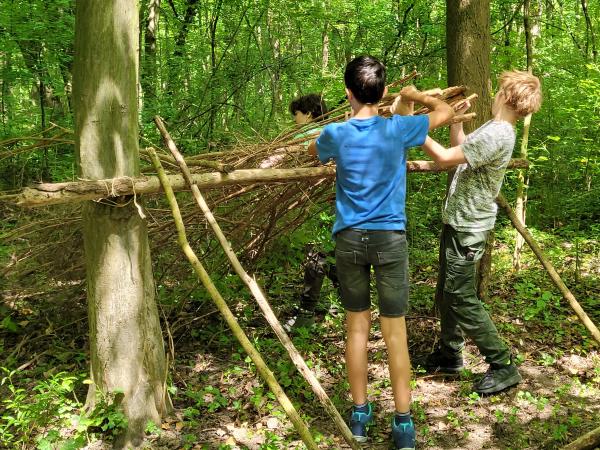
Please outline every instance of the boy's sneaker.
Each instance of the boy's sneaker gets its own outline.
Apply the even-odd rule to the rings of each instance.
[[[301,308],[298,308],[296,312],[292,316],[284,325],[285,331],[292,332],[301,328],[310,328],[314,325],[315,321],[315,315],[314,311],[309,310]]]
[[[488,370],[482,379],[474,384],[474,391],[480,394],[493,394],[499,392],[517,384],[522,380],[522,378],[516,366],[511,359],[508,364],[491,364]]]
[[[412,418],[410,414],[404,415],[396,414],[392,419],[392,438],[395,450],[415,450],[416,432]]]
[[[428,355],[419,359],[415,359],[415,365],[418,365],[422,367],[429,373],[439,372],[451,374],[457,374],[464,369],[464,364],[462,354],[449,355],[442,351],[442,350],[439,346],[437,349]]]
[[[368,402],[367,404],[360,406],[353,405],[350,417],[349,424],[353,436],[358,442],[363,443],[367,441],[367,432],[368,426],[373,422],[373,412],[371,403]]]

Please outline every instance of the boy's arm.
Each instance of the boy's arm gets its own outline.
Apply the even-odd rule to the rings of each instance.
[[[308,154],[313,157],[317,157],[317,151],[316,140],[312,140],[309,144],[308,147]]]
[[[450,146],[456,146],[461,145],[465,140],[465,135],[462,122],[454,124],[450,125]]]
[[[414,115],[414,101],[405,98],[401,95],[398,95],[390,107],[390,113],[400,115]],[[434,88],[426,91],[422,91],[423,94],[431,96],[438,96],[442,95],[442,90],[439,88]],[[417,91],[416,87],[412,86],[407,86],[407,88],[413,91]]]
[[[432,138],[428,136],[422,146],[423,150],[430,156],[439,167],[444,168],[450,168],[463,163],[467,162],[463,151],[461,145],[454,146],[447,149]]]
[[[409,115],[413,115],[414,111],[414,101],[409,101],[405,99],[400,95],[398,95],[390,107],[390,113],[404,116]]]
[[[450,125],[450,144],[452,147],[463,144],[465,140],[465,135],[462,122]],[[464,114],[468,109],[471,105],[469,101],[465,100],[462,104],[461,103],[456,111],[456,114]]]
[[[403,98],[403,101],[411,101],[419,103],[429,108],[430,112],[428,113],[429,119],[429,130],[437,128],[443,125],[454,117],[455,113],[452,107],[443,101],[434,97],[425,94],[425,93],[417,91],[413,86],[407,86],[401,90],[400,94]]]

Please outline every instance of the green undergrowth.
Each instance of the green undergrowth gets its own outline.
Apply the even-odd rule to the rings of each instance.
[[[481,399],[469,389],[477,373],[468,369],[457,383],[451,406],[438,418],[434,402],[426,394],[427,381],[415,374],[413,411],[422,445],[463,445],[476,436],[475,430],[482,426],[491,433],[489,441],[499,448],[522,448],[533,443],[550,449],[559,447],[598,420],[598,409],[577,401],[583,398],[596,403],[600,397],[600,364],[597,345],[562,298],[533,254],[528,250],[524,251],[521,272],[512,271],[512,250],[516,233],[503,217],[496,228],[492,282],[487,305],[503,337],[510,342],[518,362],[549,381],[544,383],[526,371],[527,384],[506,394]],[[298,439],[273,395],[259,378],[256,369],[219,316],[205,292],[193,278],[161,279],[157,286],[158,299],[174,339],[176,355],[168,387],[176,408],[175,418],[168,419],[162,428],[148,424],[148,448],[158,447],[169,435],[181,448],[237,448],[227,438],[236,432],[263,449],[292,448],[298,445]],[[127,424],[114,399],[100,401],[92,412],[82,412],[87,388],[87,354],[64,344],[72,338],[66,329],[43,341],[43,357],[28,358],[23,354],[3,362],[0,390],[0,448],[80,449],[97,440],[109,441]],[[337,448],[336,434],[312,392],[260,315],[250,296],[235,275],[225,274],[214,281],[291,399],[305,417],[323,448]],[[272,253],[257,265],[257,277],[269,295],[274,310],[282,317],[296,305],[302,285],[302,262],[307,245],[327,245],[332,217],[324,212],[303,228],[276,244]],[[530,229],[584,309],[596,323],[600,322],[599,287],[600,234],[588,229],[585,237],[574,243],[572,230],[541,231]],[[410,236],[411,306],[408,319],[410,352],[413,356],[428,350],[435,343],[433,301],[437,271],[437,229],[432,219],[413,226]],[[350,404],[343,360],[343,315],[328,314],[312,329],[293,335],[294,343],[322,382],[337,408],[346,416]],[[385,365],[386,355],[376,319],[370,357],[373,368],[368,393],[373,399],[391,394]],[[13,310],[0,322],[0,344],[6,349],[23,339],[33,324]],[[380,407],[372,434],[375,448],[386,448],[390,411]],[[321,299],[341,308],[335,288],[326,279]],[[60,318],[54,315],[52,327],[58,328]],[[221,430],[206,435],[201,429]],[[576,361],[588,361],[579,368]],[[475,351],[472,361],[479,361]]]

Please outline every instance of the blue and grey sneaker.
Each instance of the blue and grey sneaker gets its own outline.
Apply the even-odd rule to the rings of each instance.
[[[395,450],[415,450],[416,432],[411,415],[408,413],[406,414],[396,414],[392,419],[392,438]]]
[[[371,403],[367,402],[365,405],[357,406],[353,406],[349,422],[350,428],[354,437],[358,442],[362,443],[367,441],[367,429],[373,420],[373,412]]]

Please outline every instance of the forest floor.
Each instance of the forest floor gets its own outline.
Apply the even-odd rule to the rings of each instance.
[[[510,232],[499,231],[494,256],[493,278],[488,306],[502,336],[510,342],[523,376],[523,383],[497,395],[481,397],[471,391],[472,383],[488,369],[473,345],[466,346],[466,370],[459,376],[450,378],[416,372],[413,377],[413,414],[418,432],[418,449],[555,449],[596,427],[600,421],[600,349],[557,293],[531,254],[526,251],[523,270],[517,274],[510,272]],[[87,389],[87,327],[85,298],[81,283],[57,296],[51,293],[27,293],[5,288],[1,307],[11,311],[0,330],[3,359],[0,389],[0,448],[86,449],[110,449],[110,433],[118,430],[119,414],[107,407],[84,428],[76,419]],[[148,426],[147,449],[258,449],[303,448],[289,421],[210,302],[202,298],[178,307],[176,317],[169,324],[175,353],[168,386],[176,410],[159,428]],[[334,426],[255,308],[243,299],[230,302],[242,324],[309,425],[321,448],[345,448]],[[326,314],[316,326],[292,338],[345,418],[350,406],[343,357],[344,343],[343,314]],[[438,323],[431,311],[437,271],[433,239],[430,245],[416,245],[411,252],[411,310],[407,319],[411,357],[427,354],[434,346]],[[575,257],[572,244],[538,232],[536,235],[594,321],[600,323],[600,242],[592,240],[579,243]],[[376,420],[365,448],[388,449],[391,417],[393,406],[385,348],[374,312],[373,331],[369,345],[369,398],[374,402]],[[301,288],[300,267],[274,283],[264,279],[274,308],[283,316],[292,306]],[[337,294],[327,280],[322,297],[339,306]],[[202,291],[193,280],[178,292]],[[159,300],[174,295],[172,291],[160,291]],[[234,289],[228,298],[236,298]]]
[[[600,356],[596,351],[584,356],[567,353],[557,360],[545,353],[541,360],[527,359],[519,365],[524,381],[516,387],[494,396],[481,397],[471,391],[471,385],[487,368],[472,346],[468,346],[466,370],[462,376],[451,378],[418,374],[414,377],[412,410],[418,431],[418,447],[432,449],[549,449],[556,448],[597,426],[600,416]],[[261,384],[247,373],[231,376],[232,359],[219,359],[196,354],[196,365],[179,374],[189,382],[187,389],[192,388],[192,383],[204,380],[194,389],[204,393],[204,406],[217,402],[213,391],[206,392],[207,383],[229,398],[227,407],[217,407],[216,411],[201,415],[193,425],[186,418],[186,408],[182,409],[178,418],[165,426],[161,436],[157,436],[154,448],[170,449],[181,448],[182,429],[194,443],[190,448],[218,448],[225,443],[235,448],[294,448],[301,443],[289,439],[290,425],[272,399],[265,395]],[[370,340],[369,395],[375,406],[376,424],[370,428],[370,441],[364,448],[389,449],[390,419],[394,409],[385,358],[385,346],[379,332]],[[343,342],[340,338],[322,333],[317,341],[336,351],[322,356],[322,361],[327,361],[329,368],[317,366],[318,377],[346,416],[350,404],[343,392],[348,390],[340,369],[339,376],[331,376],[331,367],[342,367]],[[296,396],[297,405],[312,427],[320,436],[322,448],[348,448],[340,440],[332,423],[314,398],[302,389],[306,397]],[[422,336],[431,342],[431,327],[409,324],[410,337]],[[298,380],[291,380],[292,390],[297,392],[301,389],[295,386]],[[236,398],[240,402],[238,409],[235,405]]]

